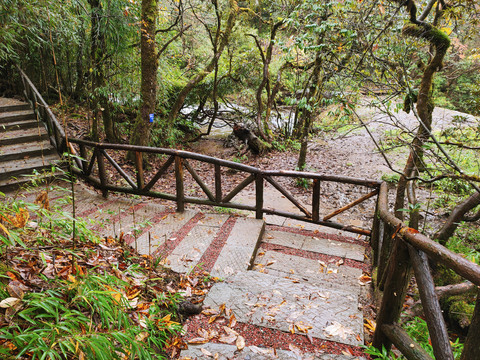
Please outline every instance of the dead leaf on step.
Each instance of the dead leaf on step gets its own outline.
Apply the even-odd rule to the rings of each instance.
[[[208,357],[213,357],[213,354],[207,350],[203,348],[200,349],[202,353]]]
[[[236,346],[239,351],[243,350],[245,346],[245,340],[242,336],[238,336],[236,340]]]
[[[208,342],[209,340],[210,339],[206,339],[202,337],[198,337],[188,340],[188,343],[191,344],[204,344]]]
[[[324,329],[324,332],[327,337],[330,337],[337,336],[344,340],[350,335],[354,335],[354,334],[353,330],[339,323],[339,322],[334,321],[333,320],[332,325],[328,326]]]

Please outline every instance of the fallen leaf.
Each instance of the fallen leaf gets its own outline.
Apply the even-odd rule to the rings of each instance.
[[[324,330],[325,335],[329,337],[337,336],[344,340],[350,335],[354,335],[354,334],[353,330],[339,323],[339,322],[334,321],[333,320],[332,325],[326,327]]]
[[[202,337],[198,337],[191,339],[187,341],[190,344],[204,344],[208,342],[209,340]]]
[[[213,354],[207,350],[203,348],[200,349],[203,354],[209,357],[213,357]]]
[[[0,308],[8,308],[13,307],[22,301],[21,300],[21,299],[14,297],[8,297],[0,302]]]
[[[236,340],[236,346],[239,351],[243,350],[245,346],[245,340],[242,336],[238,336]]]

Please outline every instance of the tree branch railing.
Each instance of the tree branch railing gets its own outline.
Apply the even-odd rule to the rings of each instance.
[[[433,359],[414,342],[398,324],[405,299],[407,288],[413,273],[415,277],[428,328],[435,359],[442,360],[454,360],[453,353],[449,339],[446,326],[435,289],[433,279],[429,265],[429,260],[441,264],[454,271],[477,286],[480,286],[480,266],[451,251],[414,229],[408,227],[392,214],[388,208],[388,193],[387,186],[384,182],[380,187],[375,220],[373,225],[371,241],[374,252],[374,264],[377,268],[377,286],[384,292],[377,316],[377,325],[372,345],[379,349],[383,346],[388,350],[393,343],[407,359],[423,360]],[[480,326],[479,311],[476,311],[466,342],[473,336],[477,337],[480,332]],[[476,359],[473,347],[465,347],[461,360]],[[480,307],[480,301],[477,301],[476,307]],[[470,339],[470,343],[479,340]]]
[[[373,341],[374,347],[390,349],[393,343],[408,359],[423,360],[432,359],[399,325],[398,321],[402,310],[408,285],[413,273],[417,281],[420,297],[425,313],[435,358],[443,360],[453,360],[453,354],[428,263],[429,259],[442,264],[476,285],[480,287],[480,266],[466,259],[404,224],[389,211],[387,183],[332,175],[293,171],[266,171],[250,166],[181,150],[93,142],[79,139],[67,139],[63,130],[48,106],[27,76],[19,69],[27,98],[31,103],[37,115],[45,124],[51,142],[62,156],[68,149],[73,159],[72,172],[102,191],[104,197],[111,191],[176,201],[178,211],[183,212],[187,203],[254,211],[258,219],[262,219],[265,213],[313,223],[350,232],[369,236],[373,252],[373,264],[377,269],[376,285],[383,293],[377,316],[377,325]],[[321,184],[325,182],[348,184],[368,188],[370,192],[321,218],[320,213]],[[377,195],[375,214],[371,230],[331,221],[331,218],[369,199]],[[480,292],[461,360],[479,359],[478,338],[480,332]],[[279,183],[278,178],[290,178],[305,179],[312,182],[311,203],[310,210]],[[269,183],[302,213],[298,214],[266,207],[264,203],[264,193],[265,183]],[[109,155],[109,151],[134,152],[136,156],[134,177]],[[142,160],[145,154],[166,156],[166,159],[146,183]],[[247,176],[230,191],[225,192],[222,168],[243,173]],[[190,164],[191,160],[213,165],[213,189],[204,181],[197,170]],[[173,164],[175,180],[175,193],[166,193],[154,190],[159,180],[166,177]],[[186,195],[184,169],[191,175],[206,197],[202,198]],[[255,203],[247,204],[231,201],[252,183],[255,189]],[[123,187],[108,180],[106,164],[110,172],[116,172],[125,183]]]

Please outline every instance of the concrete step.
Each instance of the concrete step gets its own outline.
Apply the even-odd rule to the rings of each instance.
[[[0,146],[3,146],[15,144],[20,144],[45,140],[48,140],[48,135],[46,130],[43,126],[39,128],[24,129],[16,130],[11,130],[7,132],[0,132]]]
[[[29,143],[8,145],[0,146],[0,162],[29,158],[44,155],[49,155],[55,153],[56,149],[51,145],[49,141],[43,140]]]
[[[14,111],[4,112],[0,112],[0,126],[7,123],[23,121],[28,120],[36,120],[36,118],[35,113],[30,109],[26,109],[28,110]]]
[[[0,105],[0,113],[13,112],[29,110],[31,111],[31,109],[30,105],[26,103],[22,103],[18,102],[18,103],[10,105]]]
[[[30,120],[11,121],[13,122],[4,123],[0,124],[0,132],[7,132],[16,130],[27,129],[40,128],[44,128],[44,125],[36,120],[37,119],[28,119]]]
[[[21,187],[26,187],[32,185],[38,186],[39,185],[50,184],[59,182],[63,182],[65,179],[65,173],[61,171],[58,171],[53,173],[49,172],[45,174],[41,174],[34,177],[29,176],[25,176],[15,177],[0,180],[0,192],[7,193],[17,191]]]
[[[300,282],[254,271],[239,272],[223,282],[214,285],[205,298],[204,305],[215,309],[224,304],[234,312],[237,321],[267,328],[288,332],[295,328],[296,324],[310,327],[307,332],[311,337],[356,346],[363,344],[363,314],[359,309],[358,296],[347,291],[323,287],[305,282]]]
[[[5,180],[9,179],[13,177],[18,177],[24,175],[28,175],[32,174],[35,170],[38,171],[51,168],[54,164],[60,165],[60,157],[56,154],[53,154],[42,157],[28,158],[27,159],[15,160],[0,163],[0,180]]]
[[[246,346],[242,351],[238,351],[237,347],[234,345],[215,343],[208,343],[200,345],[189,345],[187,350],[183,350],[180,355],[180,359],[210,359],[227,360],[231,359],[242,360],[272,360],[270,359],[282,360],[364,360],[364,357],[356,357],[348,355],[330,354],[315,354],[301,351],[301,349],[294,351],[283,350],[253,346]]]

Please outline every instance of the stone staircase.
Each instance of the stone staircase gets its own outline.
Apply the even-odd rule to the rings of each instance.
[[[56,153],[55,148],[51,146],[44,125],[37,121],[35,114],[27,103],[22,102],[12,99],[0,98],[0,191],[5,192],[30,182],[33,178],[29,175],[51,169],[52,165],[59,163],[60,158]],[[44,181],[51,178],[52,174],[45,176],[40,175],[36,177],[37,181]]]
[[[317,349],[334,347],[360,353],[364,338],[361,296],[367,287],[359,280],[368,267],[364,264],[365,242],[334,234],[266,224],[263,220],[216,213],[209,214],[191,210],[179,213],[156,200],[112,195],[108,200],[84,187],[76,186],[76,216],[89,220],[89,226],[104,236],[121,236],[140,253],[162,258],[165,265],[175,271],[186,274],[198,267],[223,280],[212,287],[204,299],[204,308],[218,309],[224,306],[232,311],[239,326],[248,326],[260,334],[269,332],[274,340],[265,339],[258,347],[252,336],[237,329],[247,342],[244,351],[238,352],[234,345],[220,343],[215,340],[200,344],[192,344],[180,354],[182,359],[208,359],[213,357],[205,354],[216,354],[218,359],[288,359],[364,359],[349,353],[305,350],[300,356],[297,348],[312,346]],[[206,314],[188,318],[185,328],[190,329],[184,336],[186,342],[198,336],[194,328],[209,329],[216,324],[210,323]],[[297,352],[283,348],[276,351],[276,358],[267,354],[281,341],[296,344]],[[50,195],[51,201],[65,199],[65,193],[52,191]],[[62,206],[63,211],[72,212],[72,204]]]

